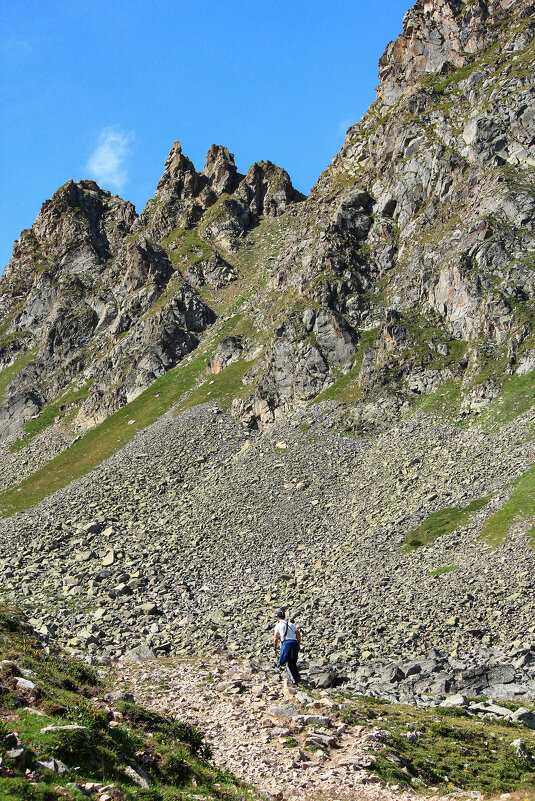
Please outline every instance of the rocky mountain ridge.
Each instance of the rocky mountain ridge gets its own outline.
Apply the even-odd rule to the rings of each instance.
[[[535,633],[532,623],[535,360],[533,3],[420,0],[405,17],[403,33],[381,58],[378,97],[305,200],[293,187],[286,171],[262,161],[240,175],[227,148],[213,145],[201,173],[174,143],[155,195],[138,218],[132,205],[86,181],[67,183],[44,205],[32,229],[23,232],[0,284],[1,483],[1,554],[8,597],[23,602],[45,636],[61,635],[71,648],[114,659],[133,647],[188,654],[215,642],[233,652],[238,634],[248,640],[252,659],[261,657],[270,624],[265,607],[287,605],[309,633],[312,659],[344,670],[369,659],[404,660],[435,646],[454,656],[493,648],[530,651]],[[322,638],[326,624],[334,638]]]

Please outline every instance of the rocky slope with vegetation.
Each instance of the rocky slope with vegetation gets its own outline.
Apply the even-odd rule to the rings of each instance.
[[[218,769],[211,761],[211,750],[202,733],[189,722],[180,720],[176,708],[173,715],[152,712],[136,704],[131,694],[115,688],[109,677],[45,644],[21,615],[13,609],[2,605],[0,611],[0,792],[3,801],[70,799],[92,798],[96,801],[122,801],[205,798],[250,801],[259,797],[226,771]]]
[[[274,608],[283,605],[302,624],[311,676],[333,671],[363,690],[418,700],[430,692],[494,692],[519,701],[533,700],[535,475],[534,157],[533,4],[527,1],[419,0],[405,17],[403,33],[381,58],[379,95],[306,199],[295,190],[285,170],[261,161],[240,175],[227,148],[213,145],[201,173],[174,143],[154,197],[142,213],[88,181],[65,183],[44,206],[32,228],[22,233],[0,283],[0,450],[0,554],[6,598],[23,605],[41,634],[93,659],[191,654],[216,645],[263,662],[268,651]],[[490,661],[500,668],[492,678],[460,675]],[[413,659],[436,662],[408,673]]]
[[[118,665],[114,671],[96,670],[46,643],[14,608],[0,607],[0,794],[5,801],[91,798],[97,801],[200,801],[205,798],[226,801],[339,799],[373,801],[410,800],[416,788],[430,799],[481,798],[485,794],[522,789],[525,797],[535,771],[535,738],[527,710],[482,703],[454,707],[445,703],[429,711],[359,696],[352,688],[295,691],[285,686],[272,666],[262,669],[247,660],[226,657],[220,652],[203,659],[173,659]]]

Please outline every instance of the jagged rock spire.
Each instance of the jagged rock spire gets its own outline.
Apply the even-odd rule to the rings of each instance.
[[[202,174],[210,181],[210,187],[217,197],[224,193],[231,194],[237,187],[239,182],[243,176],[239,175],[234,160],[234,155],[224,146],[213,144],[208,151],[205,166]]]

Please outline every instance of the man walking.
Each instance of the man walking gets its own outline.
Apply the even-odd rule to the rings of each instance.
[[[280,640],[281,646],[278,662],[279,666],[285,666],[293,687],[299,682],[299,674],[297,668],[297,661],[301,640],[301,634],[298,628],[294,623],[285,620],[285,613],[281,611],[276,612],[277,622],[275,629],[273,644],[276,658],[278,641]]]

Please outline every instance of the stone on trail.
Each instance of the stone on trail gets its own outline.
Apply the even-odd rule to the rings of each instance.
[[[327,671],[317,675],[313,678],[313,682],[316,688],[320,689],[324,689],[329,688],[335,686],[337,679],[337,677],[335,673],[331,671]]]
[[[286,705],[282,706],[273,706],[269,707],[267,711],[267,715],[272,717],[279,718],[293,718],[299,716],[300,712],[295,706],[291,705]]]
[[[146,615],[155,615],[162,614],[158,607],[156,603],[152,602],[147,602],[142,604],[138,607],[141,612]]]
[[[310,724],[319,725],[323,725],[328,726],[331,722],[328,717],[316,715],[297,715],[292,719],[297,723],[301,723],[305,725]]]
[[[139,661],[155,659],[156,657],[155,652],[147,645],[143,644],[133,648],[128,651],[121,657],[121,661],[126,662],[139,662]]]
[[[458,694],[450,696],[440,703],[439,707],[447,708],[464,707],[468,705],[468,700],[465,695]]]
[[[83,531],[88,534],[95,534],[99,533],[102,529],[102,524],[97,521],[92,521],[83,526]]]
[[[105,566],[111,566],[115,561],[115,552],[112,548],[112,550],[109,550],[102,560],[102,564]]]

